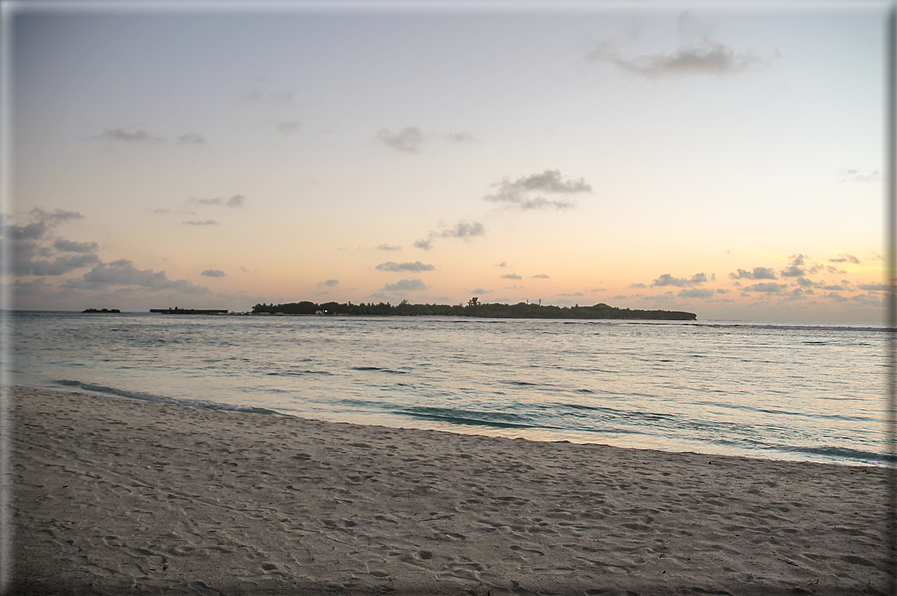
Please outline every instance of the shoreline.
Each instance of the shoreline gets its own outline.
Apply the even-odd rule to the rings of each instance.
[[[245,413],[22,387],[7,387],[11,397],[14,543],[12,594],[51,593],[148,594],[165,592],[191,594],[616,594],[725,593],[732,594],[884,594],[887,589],[886,467],[814,463],[631,449],[591,444],[533,441],[320,421],[277,415],[249,416]]]
[[[167,404],[196,409],[208,409],[278,416],[304,420],[317,420],[336,424],[343,423],[364,426],[384,427],[399,430],[424,430],[498,438],[521,439],[534,442],[561,443],[572,443],[580,445],[603,445],[643,451],[659,451],[667,453],[690,453],[711,457],[729,457],[775,461],[817,463],[842,466],[888,468],[889,455],[872,452],[860,452],[870,457],[863,459],[859,457],[848,458],[843,456],[841,461],[806,458],[809,452],[778,452],[774,454],[748,454],[733,452],[728,453],[701,450],[702,445],[677,445],[681,448],[634,445],[630,443],[616,444],[612,438],[602,441],[591,438],[586,439],[572,433],[558,434],[550,430],[536,427],[518,428],[513,434],[500,428],[477,426],[475,431],[463,424],[447,424],[442,428],[429,424],[408,424],[407,420],[371,415],[365,420],[360,417],[348,417],[341,419],[336,416],[330,419],[305,416],[301,413],[289,413],[264,407],[230,403],[162,397],[149,394],[136,394],[111,388],[94,386],[78,383],[70,386],[60,386],[33,384],[12,384],[7,386],[21,389],[68,393],[79,393],[96,397]],[[796,457],[794,453],[802,453]]]

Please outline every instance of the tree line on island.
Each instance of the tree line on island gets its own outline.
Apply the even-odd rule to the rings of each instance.
[[[251,314],[316,315],[387,316],[459,316],[493,318],[587,319],[638,319],[661,320],[696,320],[697,314],[682,311],[640,310],[613,307],[603,303],[590,306],[561,307],[524,302],[514,304],[482,303],[475,297],[469,300],[467,305],[411,304],[406,299],[395,305],[386,302],[361,304],[329,302],[319,304],[309,301],[280,304],[255,304]]]

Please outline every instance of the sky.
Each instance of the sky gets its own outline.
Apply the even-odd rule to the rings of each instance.
[[[32,3],[4,3],[4,140],[6,172],[0,226],[8,264],[2,279],[15,308],[42,310],[208,308],[248,311],[255,303],[313,301],[465,304],[473,295],[484,301],[693,311],[703,320],[881,321],[886,287],[884,204],[885,24],[889,3],[566,3],[438,2],[416,3]]]

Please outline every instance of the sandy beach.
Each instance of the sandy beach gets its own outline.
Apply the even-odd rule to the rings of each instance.
[[[885,469],[774,461],[560,443],[549,443],[316,421],[13,387],[14,594],[249,594],[559,594],[570,595],[733,594],[884,594],[887,590]]]

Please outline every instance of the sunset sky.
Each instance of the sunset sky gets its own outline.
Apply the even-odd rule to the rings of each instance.
[[[884,318],[884,54],[886,3],[608,3],[340,3],[82,4],[29,2],[4,6],[5,147],[12,176],[5,179],[2,233],[14,255],[7,281],[18,309],[80,310],[90,307],[136,311],[173,306],[246,311],[259,302],[327,301],[440,303],[533,302],[694,311],[700,319],[874,321]]]

